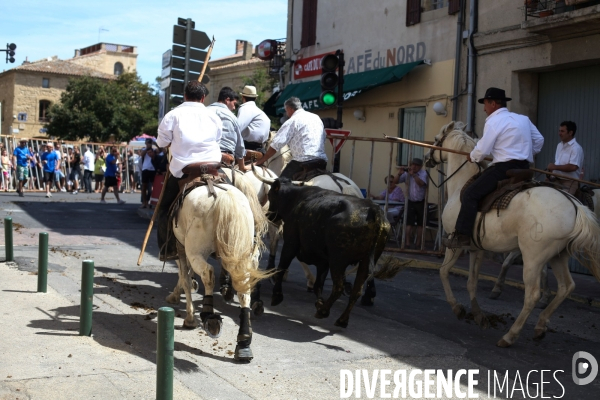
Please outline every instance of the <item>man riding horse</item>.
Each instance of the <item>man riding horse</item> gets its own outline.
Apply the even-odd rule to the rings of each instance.
[[[508,178],[507,171],[513,169],[528,169],[533,160],[533,156],[541,151],[544,141],[543,137],[527,116],[509,112],[506,107],[511,98],[506,98],[504,89],[492,88],[487,89],[484,98],[477,101],[484,106],[484,110],[487,115],[483,136],[477,143],[475,147],[467,157],[467,161],[477,163],[481,161],[488,155],[493,156],[493,161],[470,186],[464,190],[460,211],[457,220],[454,233],[444,240],[444,245],[449,248],[455,248],[470,247],[473,230],[478,210],[478,202],[497,188],[498,182]]]
[[[157,143],[160,148],[170,146],[170,153],[172,157],[169,167],[171,174],[166,182],[161,203],[157,210],[158,224],[157,234],[161,261],[177,259],[176,240],[174,236],[168,237],[167,233],[169,220],[168,216],[170,207],[177,197],[179,192],[179,181],[188,176],[184,171],[188,165],[202,163],[206,170],[219,168],[221,153],[219,145],[222,134],[222,122],[216,114],[208,110],[203,103],[208,91],[202,83],[197,81],[191,81],[186,84],[184,95],[184,103],[166,114],[159,125]]]

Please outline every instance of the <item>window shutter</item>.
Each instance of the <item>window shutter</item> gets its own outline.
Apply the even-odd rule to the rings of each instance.
[[[421,8],[421,0],[407,0],[407,9],[406,26],[414,25],[420,22]]]
[[[454,14],[459,12],[461,7],[461,0],[449,0],[448,10],[448,14]]]
[[[316,44],[316,32],[317,10],[317,0],[303,0],[302,25],[301,46],[302,48],[310,46]]]

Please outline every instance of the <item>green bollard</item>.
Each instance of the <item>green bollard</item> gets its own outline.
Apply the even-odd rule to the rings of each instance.
[[[156,400],[173,400],[173,371],[174,361],[173,357],[174,347],[174,312],[173,308],[167,307],[163,307],[158,310],[157,350],[157,369]]]
[[[12,217],[4,217],[5,239],[5,250],[6,260],[4,260],[8,262],[10,261],[14,261],[13,244],[13,238]]]
[[[92,318],[93,296],[94,260],[84,260],[82,264],[81,300],[80,311],[80,323],[79,336],[91,336],[92,330]]]
[[[39,246],[38,269],[38,281],[37,292],[47,293],[47,284],[48,262],[48,233],[42,231],[39,235]]]

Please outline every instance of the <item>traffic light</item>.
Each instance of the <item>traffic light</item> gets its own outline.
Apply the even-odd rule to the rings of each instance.
[[[6,51],[6,62],[14,63],[15,61],[14,54],[15,56],[15,52],[14,50],[18,47],[13,43],[9,44],[7,44]]]
[[[339,50],[334,54],[329,54],[323,57],[321,61],[321,69],[322,69],[320,82],[321,86],[321,92],[319,100],[323,106],[331,106],[337,103],[338,99],[338,93],[337,89],[339,81],[339,78],[337,70],[340,65]]]

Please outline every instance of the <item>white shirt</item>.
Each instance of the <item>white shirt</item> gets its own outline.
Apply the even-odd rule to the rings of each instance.
[[[292,155],[292,159],[299,162],[303,162],[318,158],[328,161],[324,149],[324,144],[326,136],[323,124],[319,116],[315,114],[308,112],[303,109],[299,109],[283,124],[273,139],[270,147],[279,151],[287,144],[290,148]]]
[[[147,170],[151,171],[155,171],[155,169],[152,163],[152,158],[146,154],[145,154],[142,159],[142,171]]]
[[[186,166],[195,162],[221,162],[221,152],[219,146],[222,134],[222,123],[215,113],[211,112],[200,102],[185,102],[165,115],[159,126],[157,142],[159,147],[165,147],[171,143],[171,161],[168,167],[174,177],[180,178],[183,174],[182,169]]]
[[[566,143],[560,142],[557,146],[555,157],[555,165],[565,165],[569,164],[576,165],[578,169],[571,172],[567,172],[555,170],[551,171],[551,172],[577,179],[579,179],[579,173],[581,168],[583,167],[584,155],[582,147],[577,143],[575,138]]]
[[[140,155],[136,153],[134,153],[132,157],[133,163],[133,172],[139,172],[139,165]]]
[[[94,171],[94,163],[95,157],[93,153],[88,149],[84,154],[83,160],[84,162],[84,170]]]
[[[266,142],[269,136],[271,121],[265,113],[257,107],[255,101],[248,101],[239,107],[237,119],[239,127],[243,138],[246,141],[256,143],[262,143]]]
[[[491,164],[513,160],[526,160],[533,164],[533,156],[541,151],[544,141],[543,137],[538,130],[531,122],[527,116],[509,112],[506,108],[500,108],[486,118],[483,136],[477,143],[470,155],[471,159],[475,162],[482,161],[488,154],[494,158]]]

